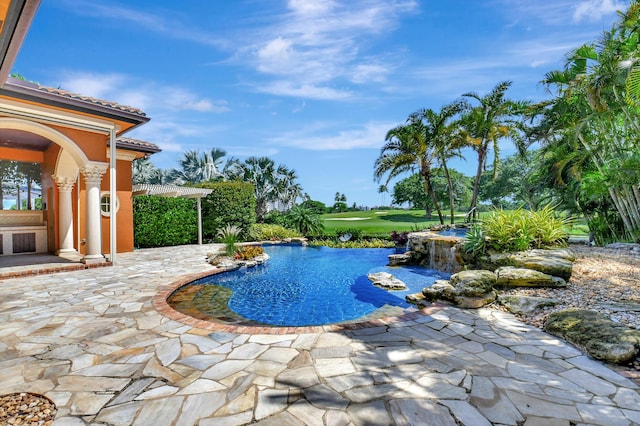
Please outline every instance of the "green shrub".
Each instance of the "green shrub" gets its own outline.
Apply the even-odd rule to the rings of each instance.
[[[482,220],[480,224],[470,230],[466,238],[465,249],[468,253],[479,254],[484,253],[488,250],[499,252],[511,252],[532,249],[562,247],[567,245],[568,234],[566,230],[572,219],[558,217],[551,206],[546,206],[540,210],[534,211],[520,209],[509,211],[497,210]]]
[[[310,246],[324,246],[334,248],[390,248],[394,247],[394,243],[388,240],[377,238],[369,239],[351,240],[344,242],[335,239],[324,238],[320,239],[314,239],[308,242]]]
[[[260,246],[241,246],[237,251],[233,257],[237,260],[249,260],[261,255],[264,254],[264,249]]]
[[[255,207],[256,203],[253,185],[245,182],[210,182],[201,185],[201,187],[212,189],[212,193],[203,199],[202,207],[203,221],[203,233],[206,239],[213,239],[216,235],[218,231],[226,225],[234,225],[240,228],[242,232],[239,236],[240,240],[248,239],[248,230],[256,221]]]
[[[295,206],[287,213],[287,220],[290,225],[301,233],[302,235],[315,234],[322,232],[324,225],[319,215],[312,210],[304,208],[300,206]]]
[[[218,230],[217,235],[220,238],[221,242],[225,244],[225,254],[228,256],[233,256],[237,251],[236,247],[236,243],[240,234],[242,230],[238,227],[234,225],[227,224],[222,228]]]
[[[347,228],[343,229],[340,229],[336,231],[336,237],[339,238],[344,235],[348,234],[352,235],[351,236],[349,240],[357,240],[361,239],[363,234],[363,230],[362,229],[354,228]]]
[[[473,225],[469,230],[465,238],[464,243],[464,248],[466,252],[471,254],[474,256],[483,254],[486,252],[487,244],[487,238],[482,228],[477,225]]]
[[[252,241],[269,241],[282,240],[286,238],[294,238],[302,236],[297,231],[286,228],[284,226],[273,224],[259,224],[257,223],[252,225],[249,232],[249,236]]]
[[[135,247],[161,247],[195,243],[197,239],[197,216],[196,201],[192,199],[159,197],[155,196],[138,196],[133,198],[134,240]]]

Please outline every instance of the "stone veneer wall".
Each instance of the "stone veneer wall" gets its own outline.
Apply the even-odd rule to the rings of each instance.
[[[408,263],[420,265],[448,273],[456,273],[462,271],[464,266],[464,262],[461,254],[457,246],[463,239],[459,237],[447,236],[443,236],[433,232],[426,231],[424,232],[415,232],[409,234],[408,249],[407,255],[411,259],[407,259]]]

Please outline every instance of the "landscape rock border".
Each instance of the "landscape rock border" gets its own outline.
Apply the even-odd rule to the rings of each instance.
[[[621,364],[633,361],[640,352],[640,330],[635,330],[615,322],[603,314],[593,311],[582,309],[568,309],[550,314],[544,324],[544,330],[568,341],[586,352],[593,357],[610,363]]]

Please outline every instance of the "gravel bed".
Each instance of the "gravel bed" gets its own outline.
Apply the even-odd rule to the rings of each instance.
[[[13,425],[46,426],[51,425],[54,419],[57,410],[54,403],[49,399],[41,395],[30,393],[15,393],[1,396],[0,397],[0,425]]]
[[[550,313],[571,308],[579,308],[597,311],[606,315],[614,321],[636,329],[640,329],[640,253],[626,250],[590,247],[579,245],[571,245],[571,249],[576,255],[572,276],[567,287],[555,289],[545,288],[531,288],[499,289],[499,294],[544,297],[556,299],[559,303],[554,306],[544,308],[531,315],[518,317],[524,322],[542,328],[546,318]],[[494,303],[491,307],[504,310],[504,308]],[[637,310],[632,308],[637,305]]]
[[[589,309],[604,314],[614,321],[635,329],[640,329],[640,253],[627,249],[617,249],[571,245],[570,248],[576,255],[572,274],[567,287],[558,289],[542,288],[533,288],[498,289],[499,295],[517,295],[541,297],[556,299],[557,305],[543,308],[530,315],[515,315],[523,322],[542,329],[547,316],[551,313],[571,308]],[[616,369],[631,371],[627,376],[633,378],[640,386],[640,356],[628,366],[611,366]],[[507,310],[495,301],[488,307],[499,310]]]

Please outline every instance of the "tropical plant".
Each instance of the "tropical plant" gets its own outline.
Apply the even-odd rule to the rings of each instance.
[[[640,116],[633,100],[637,95],[637,87],[633,81],[638,78],[640,28],[638,24],[640,9],[637,1],[633,1],[619,21],[595,43],[586,44],[569,53],[564,70],[548,72],[543,82],[550,88],[555,90],[556,97],[550,102],[543,104],[540,124],[535,130],[544,142],[543,152],[547,155],[558,157],[552,151],[562,151],[570,153],[556,168],[557,172],[570,179],[564,182],[581,203],[577,205],[589,220],[593,221],[594,231],[600,234],[598,239],[621,238],[640,241],[640,159],[638,148],[637,135],[640,131]],[[606,214],[594,215],[589,206],[594,194],[608,196],[618,218]],[[616,231],[618,219],[622,224],[622,235]]]
[[[229,224],[218,230],[217,235],[221,242],[225,244],[225,254],[228,256],[232,256],[237,252],[236,246],[240,233],[241,235],[242,229],[234,225]]]
[[[462,96],[477,101],[478,105],[474,107],[467,103],[464,113],[460,119],[461,132],[459,138],[465,138],[469,147],[476,151],[478,161],[470,209],[473,218],[477,218],[477,206],[482,172],[486,167],[489,150],[493,150],[493,170],[497,173],[500,154],[499,141],[506,138],[511,138],[521,152],[525,152],[525,146],[517,131],[523,129],[523,125],[515,119],[521,116],[529,105],[525,102],[516,102],[506,98],[506,92],[511,85],[512,81],[504,81],[499,83],[487,94],[482,96],[474,92],[467,93]]]
[[[383,176],[387,175],[386,185],[393,178],[407,172],[417,170],[423,180],[424,190],[430,197],[436,209],[441,224],[444,223],[439,204],[431,182],[431,171],[436,155],[435,149],[428,134],[428,130],[418,114],[414,113],[408,118],[406,123],[389,130],[385,138],[386,142],[374,164],[374,178],[379,181]],[[426,217],[430,219],[430,211],[425,210]]]
[[[395,230],[394,229],[391,233],[391,239],[397,247],[398,246],[405,246],[407,243],[409,238],[407,232],[399,232]]]
[[[217,148],[213,148],[208,152],[201,153],[196,150],[191,150],[184,152],[179,160],[180,169],[174,169],[172,173],[173,180],[179,184],[194,184],[204,182],[214,181],[223,179],[223,174],[221,170],[222,160],[226,153],[225,151]]]
[[[438,112],[428,109],[421,110],[418,114],[427,127],[427,133],[430,140],[430,144],[435,148],[435,155],[443,171],[447,182],[447,186],[449,194],[450,219],[450,223],[454,225],[455,219],[454,208],[455,202],[454,185],[447,164],[449,159],[460,156],[460,149],[464,144],[464,137],[460,137],[459,126],[458,122],[452,122],[453,118],[463,111],[465,104],[459,100],[447,105],[446,105]]]
[[[274,161],[267,157],[250,157],[243,162],[234,163],[233,167],[228,170],[228,180],[239,180],[251,183],[254,187],[256,203],[256,213],[258,222],[263,222],[266,214],[275,207],[278,206],[283,209],[287,209],[296,204],[298,197],[301,197],[302,189],[297,181],[297,175],[293,170],[281,165],[276,167]]]
[[[393,247],[393,243],[391,241],[379,238],[364,239],[344,241],[341,241],[337,239],[325,238],[320,239],[313,239],[309,241],[309,246],[323,246],[333,248],[388,248]]]
[[[250,238],[254,241],[277,241],[289,238],[296,238],[302,235],[296,231],[277,224],[269,224],[257,223],[251,226],[249,233]]]
[[[498,252],[511,252],[532,249],[546,249],[566,246],[568,237],[567,229],[574,219],[559,217],[551,206],[548,205],[537,211],[532,211],[521,209],[509,211],[497,210],[483,219],[479,225],[472,228],[466,237],[465,250],[470,253],[479,254],[489,249]]]
[[[324,226],[319,215],[312,210],[304,208],[300,206],[297,206],[290,210],[287,216],[287,219],[291,225],[303,235],[307,235],[310,233],[318,233],[323,230]]]
[[[260,246],[255,246],[251,245],[249,246],[243,246],[238,248],[233,256],[237,260],[250,260],[255,258],[264,254],[264,249]]]
[[[464,250],[468,253],[475,257],[481,255],[485,253],[487,249],[487,238],[482,228],[479,224],[475,224],[470,227],[464,240]]]

